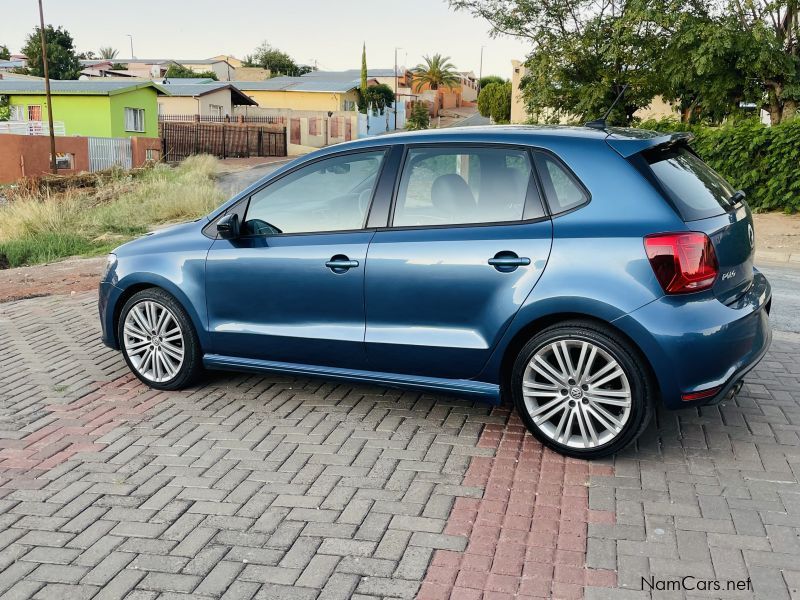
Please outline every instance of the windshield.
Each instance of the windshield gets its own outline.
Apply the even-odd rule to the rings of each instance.
[[[658,148],[645,152],[644,156],[656,178],[681,214],[685,221],[697,220],[725,213],[732,209],[737,202],[731,199],[735,192],[732,186],[722,177],[685,146]]]

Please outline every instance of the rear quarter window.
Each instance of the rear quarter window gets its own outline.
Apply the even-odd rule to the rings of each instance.
[[[724,214],[733,208],[737,202],[731,201],[735,191],[728,182],[685,146],[658,148],[642,153],[655,179],[686,222]]]

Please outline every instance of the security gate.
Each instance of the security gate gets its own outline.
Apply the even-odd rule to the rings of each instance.
[[[132,148],[130,138],[111,138],[89,137],[89,155],[90,171],[93,172],[108,169],[114,166],[118,166],[124,169],[132,169]]]

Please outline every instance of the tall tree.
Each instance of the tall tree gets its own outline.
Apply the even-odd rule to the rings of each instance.
[[[368,72],[367,65],[366,54],[365,41],[362,47],[361,74],[360,91],[365,92],[368,86]]]
[[[272,46],[265,41],[251,55],[247,55],[243,61],[245,66],[262,68],[270,71],[270,76],[273,77],[281,75],[298,76],[311,71],[310,67],[298,65],[288,54]]]
[[[593,118],[603,113],[626,84],[628,88],[609,122],[623,124],[632,122],[634,113],[659,94],[679,104],[684,120],[701,118],[717,121],[739,111],[740,102],[754,102],[769,109],[773,123],[795,116],[800,98],[800,65],[798,35],[800,28],[800,1],[796,0],[546,0],[449,0],[451,6],[487,19],[495,35],[507,34],[529,40],[532,50],[526,61],[528,76],[522,81],[522,92],[528,108],[535,118],[552,120]]]
[[[0,60],[6,60],[10,59],[10,53],[9,49],[6,45],[0,44]]]
[[[47,49],[47,54],[50,78],[60,80],[77,79],[81,68],[80,64],[75,52],[73,39],[69,32],[61,27],[55,28],[48,24],[44,30]],[[40,31],[38,26],[34,32],[28,35],[21,52],[27,56],[27,70],[30,75],[44,76]]]
[[[98,51],[100,58],[108,60],[111,60],[117,57],[118,53],[118,50],[111,47],[100,47]]]
[[[431,56],[424,56],[423,61],[412,70],[414,77],[414,82],[415,90],[419,91],[427,84],[431,90],[436,90],[443,86],[448,88],[452,88],[457,86],[460,80],[458,75],[455,70],[455,66],[450,61],[450,57],[439,54],[434,54]]]
[[[800,2],[796,0],[728,0],[725,4],[724,21],[731,30],[731,35],[747,51],[748,59],[743,63],[745,77],[756,80],[762,87],[764,95],[763,104],[768,110],[773,124],[792,118],[797,114],[800,97]]]
[[[668,5],[671,12],[682,13],[690,3],[701,0],[584,0],[449,0],[452,7],[488,19],[494,33],[517,36],[530,42],[532,51],[526,63],[528,75],[523,82],[523,95],[530,113],[539,119],[549,120],[572,119],[588,120],[602,115],[627,85],[627,89],[608,120],[613,123],[626,124],[631,122],[636,111],[648,104],[660,89],[660,75],[655,67],[667,39],[665,29],[649,15],[649,7],[655,4]]]

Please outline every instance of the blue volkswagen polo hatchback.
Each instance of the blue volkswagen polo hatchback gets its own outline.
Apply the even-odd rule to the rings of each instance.
[[[454,129],[384,136],[333,146],[289,163],[199,220],[164,229],[123,245],[111,254],[100,287],[99,307],[105,344],[121,351],[134,374],[153,389],[179,389],[192,383],[204,368],[324,377],[453,394],[498,403],[502,397],[513,403],[532,435],[563,454],[588,458],[611,454],[630,444],[645,427],[657,402],[673,409],[717,402],[736,392],[745,374],[763,357],[769,345],[770,285],[754,266],[754,230],[745,197],[692,153],[686,135],[621,129],[511,126]]]

